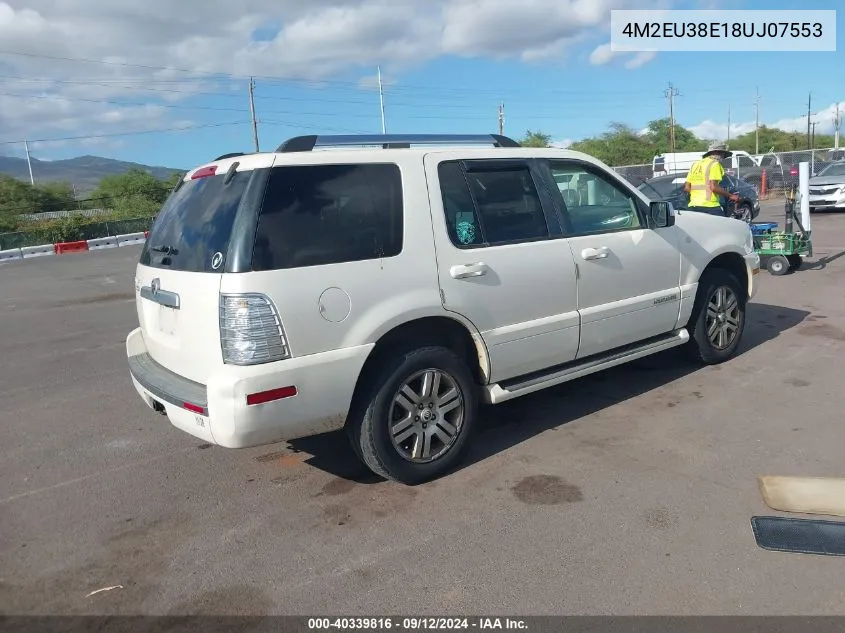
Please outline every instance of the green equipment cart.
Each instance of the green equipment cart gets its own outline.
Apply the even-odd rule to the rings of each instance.
[[[778,223],[754,223],[750,225],[756,252],[760,255],[761,265],[767,269],[770,274],[779,276],[800,268],[803,261],[803,256],[812,256],[812,244],[810,232],[804,229],[801,220],[796,213],[796,198],[794,189],[787,194],[785,209],[786,220],[784,230],[780,232]],[[799,231],[792,229],[796,223]]]

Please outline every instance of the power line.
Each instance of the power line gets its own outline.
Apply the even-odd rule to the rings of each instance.
[[[80,97],[67,97],[60,95],[42,95],[7,93],[0,93],[1,96],[24,99],[50,99],[76,102],[95,103],[125,107],[143,107],[198,111],[226,112],[247,113],[245,108],[177,104],[110,100],[111,99],[92,99]],[[486,120],[487,116],[480,114],[472,116],[456,115],[404,115],[404,119],[449,120],[456,120],[475,121]],[[320,116],[337,117],[339,112],[304,112],[300,111],[265,109],[261,113],[294,116]],[[523,113],[522,117],[534,119],[547,119],[560,120],[560,114]],[[342,113],[346,117],[371,119],[378,117],[378,113]],[[610,104],[622,108],[628,108],[630,104],[626,103]],[[483,107],[471,108],[480,111]],[[420,104],[415,107],[420,107],[426,104]]]
[[[40,143],[97,138],[104,138],[141,135],[185,131],[209,128],[215,128],[227,126],[244,125],[250,123],[247,121],[232,121],[234,122],[217,123],[188,126],[164,128],[146,130],[126,132],[99,134],[90,134],[75,136],[31,139],[26,139],[29,143]],[[18,139],[20,140],[0,141],[0,145],[7,145],[20,144],[24,143],[25,139]]]
[[[260,80],[311,85],[347,86],[357,91],[368,91],[371,89],[363,87],[357,82],[323,79],[311,79],[299,77],[287,77],[275,75],[250,75],[217,71],[191,70],[180,68],[123,62],[30,53],[19,51],[0,50],[0,54],[64,61],[78,63],[97,64],[159,71],[174,72],[211,77],[248,80],[251,76]],[[478,94],[485,93],[489,94],[502,92],[501,88],[452,87],[412,84],[402,84],[392,86],[391,92],[401,92],[406,90],[449,91]],[[590,93],[596,95],[645,95],[650,93],[646,90],[626,91],[601,91]],[[582,90],[552,90],[533,91],[536,94],[561,94],[580,95],[584,94]],[[718,89],[701,89],[696,92],[723,92]],[[512,92],[523,92],[522,88],[512,88]],[[179,81],[177,80],[161,80],[165,81]]]

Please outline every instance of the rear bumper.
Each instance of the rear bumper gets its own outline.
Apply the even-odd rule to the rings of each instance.
[[[367,345],[250,367],[224,366],[212,373],[206,385],[196,383],[174,373],[158,364],[148,354],[141,329],[137,328],[130,333],[126,341],[129,370],[133,385],[144,402],[152,409],[162,408],[173,426],[207,442],[230,448],[244,448],[315,435],[340,429],[345,423],[357,378],[373,346]],[[247,405],[247,395],[295,386],[295,395],[259,404]]]

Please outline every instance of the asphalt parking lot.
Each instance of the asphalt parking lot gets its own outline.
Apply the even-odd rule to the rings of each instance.
[[[704,369],[692,368],[671,352],[487,410],[469,462],[453,475],[414,489],[371,479],[357,464],[339,434],[238,452],[209,446],[178,431],[140,403],[128,377],[123,340],[135,323],[132,278],[139,247],[18,262],[0,266],[0,611],[7,614],[518,614],[845,614],[845,565],[842,558],[775,553],[757,549],[750,526],[751,515],[770,513],[758,494],[756,477],[763,474],[843,476],[843,351],[845,347],[845,214],[813,216],[816,253],[801,270],[782,278],[761,273],[741,355],[726,365]],[[779,202],[768,205],[763,217],[781,214]]]

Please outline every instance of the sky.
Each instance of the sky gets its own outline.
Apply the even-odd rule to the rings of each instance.
[[[541,0],[231,0],[148,0],[138,3],[109,0],[0,0],[0,155],[24,156],[24,138],[34,158],[53,160],[89,154],[148,164],[186,169],[228,152],[254,150],[248,95],[249,77],[253,77],[260,150],[272,150],[291,135],[382,132],[377,73],[381,69],[387,133],[496,133],[499,103],[504,103],[504,134],[520,139],[529,130],[547,133],[560,146],[606,131],[612,121],[642,129],[652,120],[669,115],[668,87],[675,87],[675,120],[705,138],[726,141],[730,116],[732,137],[754,129],[756,94],[761,124],[807,132],[808,98],[817,133],[832,133],[835,103],[845,112],[845,53],[840,35],[837,52],[691,52],[615,53],[608,48],[611,9],[841,9],[841,0]],[[837,13],[837,33],[845,33],[845,8]]]

